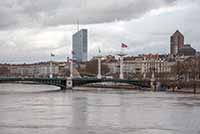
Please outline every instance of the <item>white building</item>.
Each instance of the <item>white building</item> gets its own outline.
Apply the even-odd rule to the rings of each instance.
[[[159,55],[155,55],[149,54],[150,55],[145,55],[134,57],[126,57],[124,58],[124,62],[123,71],[125,75],[131,75],[133,76],[135,74],[142,75],[145,79],[147,75],[153,72],[156,73],[169,73],[171,70],[171,66],[175,64],[174,62],[169,62],[165,59],[160,57]],[[114,60],[110,62],[105,63],[108,65],[111,74],[115,74],[119,73],[119,67],[120,69],[119,61],[115,60]]]
[[[11,65],[10,68],[10,75],[16,77],[46,77],[44,78],[49,77],[50,71],[50,64],[49,62],[45,62],[43,63],[27,64],[21,64]],[[60,75],[60,72],[63,65],[59,63],[53,63],[52,66],[52,72],[53,76],[57,76],[56,77]]]

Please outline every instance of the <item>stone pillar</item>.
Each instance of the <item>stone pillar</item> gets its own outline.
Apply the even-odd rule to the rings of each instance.
[[[70,77],[72,80],[73,76],[73,60],[71,60],[70,63]]]
[[[73,82],[71,77],[70,77],[66,79],[66,89],[72,89],[73,85]]]
[[[124,79],[123,72],[123,56],[120,56],[120,79]]]
[[[98,73],[97,78],[100,79],[102,78],[101,73],[101,57],[98,57]]]

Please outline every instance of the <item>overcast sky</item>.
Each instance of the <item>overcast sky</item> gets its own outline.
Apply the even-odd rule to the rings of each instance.
[[[78,19],[80,23],[80,28],[84,28],[88,29],[89,39],[89,57],[95,56],[97,53],[97,48],[100,48],[103,54],[114,54],[118,53],[122,42],[128,45],[128,49],[125,51],[130,55],[134,55],[146,53],[169,53],[169,38],[178,28],[184,35],[186,44],[192,44],[193,47],[199,51],[200,49],[200,0],[105,0],[107,1],[99,0],[0,0],[0,63],[17,63],[46,61],[49,60],[50,52],[52,52],[56,55],[54,60],[66,60],[66,56],[70,56],[72,43],[72,36],[77,30],[76,23]]]

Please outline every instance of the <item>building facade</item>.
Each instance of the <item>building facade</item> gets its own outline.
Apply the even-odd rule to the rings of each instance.
[[[174,61],[173,63],[166,60],[168,59],[164,58],[163,58],[159,55],[155,54],[150,54],[146,55],[131,57],[125,57],[124,60],[124,64],[123,68],[124,76],[127,78],[142,78],[146,79],[147,78],[151,78],[151,75],[153,72],[157,74],[169,73],[171,72],[171,68],[174,64]],[[110,74],[119,74],[120,69],[119,60],[113,60],[111,61],[106,63],[108,66],[110,70]]]
[[[41,78],[48,78],[50,74],[50,62],[40,62],[42,63],[26,64],[0,64],[0,77],[21,77],[34,78],[32,77]],[[67,76],[66,71],[69,70],[69,63],[61,62],[53,62],[52,65],[52,71],[53,77],[65,77],[70,75],[68,74]]]
[[[176,55],[178,53],[179,49],[183,48],[184,46],[184,37],[182,33],[181,33],[177,30],[170,38],[170,54],[172,55]]]
[[[74,34],[72,38],[72,42],[73,46],[72,44],[73,52],[73,60],[76,60],[78,62],[83,62],[87,61],[88,57],[88,38],[87,29],[83,29],[79,31]]]

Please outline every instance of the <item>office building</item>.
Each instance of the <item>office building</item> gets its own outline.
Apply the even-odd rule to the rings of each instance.
[[[76,60],[78,62],[83,62],[87,61],[88,57],[88,40],[87,29],[81,29],[81,30],[75,33],[72,38],[74,39],[72,39],[73,43],[72,41],[73,47],[72,45],[73,51],[73,60]]]

